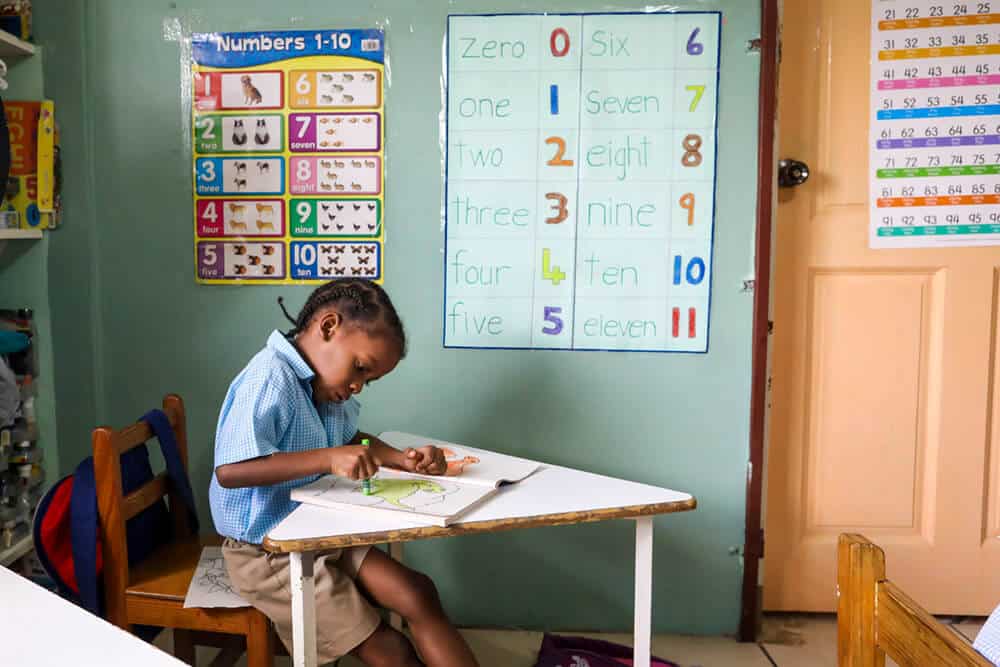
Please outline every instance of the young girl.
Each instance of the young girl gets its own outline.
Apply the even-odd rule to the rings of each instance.
[[[211,510],[216,529],[224,537],[223,552],[232,582],[243,597],[273,620],[280,638],[291,651],[291,600],[288,556],[265,552],[260,545],[265,535],[298,505],[289,498],[290,490],[330,473],[356,480],[370,478],[381,465],[432,474],[444,474],[446,466],[442,451],[431,446],[401,452],[356,428],[360,406],[354,397],[364,386],[390,373],[405,354],[405,337],[401,321],[383,288],[363,280],[339,280],[322,285],[311,294],[287,336],[273,331],[264,347],[232,382],[222,407],[216,434],[215,469],[210,489]],[[325,553],[315,559],[318,657],[323,664],[349,653],[371,666],[464,666],[477,664],[472,652],[444,613],[433,582],[375,549],[355,547]],[[399,613],[409,624],[416,649],[405,636],[382,623],[373,603]],[[370,440],[370,448],[359,445],[364,437]]]

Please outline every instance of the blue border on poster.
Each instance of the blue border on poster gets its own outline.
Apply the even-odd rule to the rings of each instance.
[[[714,285],[715,263],[714,247],[718,192],[718,166],[719,102],[721,97],[720,82],[721,75],[722,11],[670,11],[666,12],[521,12],[474,14],[448,14],[447,19],[445,41],[446,88],[445,101],[445,129],[444,144],[445,156],[444,179],[444,214],[445,218],[444,241],[443,299],[441,307],[442,345],[445,349],[486,350],[523,350],[589,352],[610,352],[707,355],[710,347],[712,299]],[[704,350],[641,350],[600,348],[512,346],[482,346],[448,345],[446,341],[448,230],[448,162],[450,99],[447,89],[451,79],[450,38],[450,22],[453,17],[541,16],[598,16],[621,15],[682,15],[716,15],[718,26],[716,61],[716,102],[714,131],[715,147],[713,183],[713,202],[710,247],[710,262],[708,307]],[[575,287],[573,296],[575,304],[576,292]],[[577,269],[574,265],[574,277]]]

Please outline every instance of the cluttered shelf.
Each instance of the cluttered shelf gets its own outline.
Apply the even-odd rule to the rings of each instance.
[[[41,239],[43,236],[42,230],[38,229],[8,229],[0,228],[0,241],[13,240],[32,240]]]
[[[24,57],[34,55],[35,49],[34,45],[17,37],[9,32],[0,29],[0,57]]]

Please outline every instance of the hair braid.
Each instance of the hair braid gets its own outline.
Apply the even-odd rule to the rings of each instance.
[[[406,352],[406,338],[402,323],[388,295],[382,287],[370,281],[350,278],[331,281],[322,285],[312,292],[296,318],[290,316],[284,306],[283,300],[280,296],[278,301],[286,317],[293,324],[293,328],[284,334],[291,339],[306,329],[316,314],[326,307],[334,307],[345,322],[354,323],[371,331],[383,328],[391,335],[395,337],[400,346],[401,358]]]

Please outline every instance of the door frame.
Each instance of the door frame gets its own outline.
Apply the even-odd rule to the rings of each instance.
[[[760,561],[764,554],[764,536],[762,528],[762,501],[769,365],[768,352],[768,339],[770,332],[770,310],[773,220],[776,197],[776,139],[778,84],[778,69],[780,50],[779,0],[761,0],[760,58],[761,64],[759,87],[756,231],[754,269],[749,448],[746,495],[745,537],[743,553],[744,564],[739,632],[739,641],[751,642],[756,640],[759,628],[760,589],[758,585]]]

